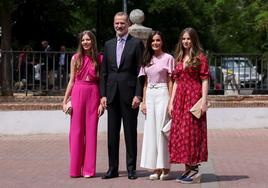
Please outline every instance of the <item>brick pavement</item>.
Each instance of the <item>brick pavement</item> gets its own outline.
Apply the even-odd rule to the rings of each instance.
[[[202,184],[182,185],[174,181],[177,169],[182,170],[182,165],[176,165],[172,166],[172,174],[173,180],[165,181],[164,182],[147,180],[147,176],[151,173],[138,167],[138,174],[139,178],[136,180],[128,180],[126,176],[125,165],[125,150],[123,141],[121,136],[120,165],[120,177],[110,180],[102,180],[100,177],[107,171],[107,158],[106,137],[106,133],[99,133],[98,138],[97,169],[97,174],[95,178],[86,179],[82,178],[73,179],[68,177],[69,168],[68,135],[64,134],[50,134],[14,136],[0,135],[0,188],[40,188],[77,187],[81,188],[85,187],[104,188],[108,187],[112,188],[125,187],[132,188],[136,187],[143,188],[152,187],[156,188],[165,187],[174,188],[172,187],[207,188],[215,188],[219,187],[224,188],[263,188],[268,187],[268,171],[268,129],[247,129],[243,130],[209,130],[209,162],[202,166]],[[138,156],[140,160],[140,154],[142,134],[138,135],[139,145]]]

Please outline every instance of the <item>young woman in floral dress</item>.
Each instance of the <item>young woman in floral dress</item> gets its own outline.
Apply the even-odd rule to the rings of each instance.
[[[175,81],[173,87],[169,108],[169,112],[172,117],[172,123],[169,141],[170,163],[185,164],[185,170],[181,176],[177,180],[182,183],[193,183],[200,182],[200,175],[198,167],[201,162],[205,162],[208,158],[207,141],[207,122],[206,118],[207,104],[209,69],[206,56],[203,54],[197,33],[193,28],[185,28],[181,34],[177,46],[175,56],[176,66],[173,75]],[[201,107],[202,115],[199,119],[192,115],[190,111],[191,108],[201,97],[202,103]]]

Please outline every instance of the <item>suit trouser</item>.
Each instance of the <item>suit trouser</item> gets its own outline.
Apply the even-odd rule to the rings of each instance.
[[[126,163],[128,171],[132,170],[136,170],[137,146],[137,117],[139,109],[132,109],[131,104],[127,104],[126,102],[122,100],[118,89],[116,95],[114,99],[111,104],[108,104],[108,144],[109,166],[110,170],[118,171],[119,161],[119,143],[120,139],[121,119],[123,119],[123,124],[125,140],[126,148]]]

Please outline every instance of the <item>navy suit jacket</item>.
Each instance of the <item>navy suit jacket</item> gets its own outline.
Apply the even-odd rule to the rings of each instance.
[[[119,68],[117,67],[116,56],[116,52],[117,38],[114,38],[106,42],[104,48],[104,54],[101,69],[101,76],[100,85],[101,97],[107,97],[107,102],[108,104],[112,102],[115,96],[118,88],[120,93],[120,97],[127,103],[131,104],[134,96],[142,96],[143,89],[143,85],[142,81],[138,77],[140,67],[143,56],[144,45],[140,39],[135,38],[130,35],[128,35],[123,52],[122,53],[121,62]]]

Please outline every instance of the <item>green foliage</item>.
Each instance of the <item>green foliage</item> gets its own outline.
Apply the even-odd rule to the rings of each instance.
[[[210,2],[202,1],[183,1],[171,0],[167,1],[163,0],[149,0],[148,13],[149,21],[145,22],[151,27],[155,30],[161,30],[165,35],[167,40],[168,48],[173,51],[178,40],[180,32],[187,27],[191,27],[195,28],[198,32],[200,36],[201,40],[203,44],[206,49],[212,47],[213,39],[209,37],[211,35],[205,23],[211,23],[212,19],[211,15],[212,11]]]
[[[192,27],[197,30],[204,49],[209,51],[218,52],[260,52],[267,51],[268,37],[268,1],[263,0],[181,0],[128,0],[128,14],[132,10],[138,8],[143,10],[145,14],[145,20],[144,25],[163,32],[166,38],[167,45],[170,52],[174,50],[176,44],[180,33],[185,27]],[[122,10],[122,1],[116,0],[49,0],[42,0],[38,1],[34,0],[0,0],[0,10],[9,7],[12,13],[12,24],[13,47],[20,47],[27,43],[33,44],[37,50],[40,46],[40,41],[44,39],[50,40],[51,44],[56,47],[64,43],[70,48],[76,48],[77,44],[76,37],[78,33],[84,30],[94,30],[97,36],[99,47],[101,49],[105,41],[114,36],[113,21],[113,17],[115,13]]]
[[[32,43],[35,50],[39,50],[41,47],[40,40],[48,40],[52,46],[54,50],[57,50],[57,46],[61,44],[69,43],[73,41],[73,36],[70,32],[73,26],[75,27],[77,22],[76,18],[72,16],[72,10],[75,8],[74,5],[70,4],[66,1],[56,0],[42,0],[38,1],[32,0],[26,0],[22,1],[16,0],[15,4],[18,8],[12,12],[13,25],[12,29],[14,45],[17,41],[18,46],[13,46],[13,48],[18,48],[25,45],[25,44]]]
[[[215,28],[214,36],[217,42],[218,51],[223,52],[261,52],[261,46],[263,45],[263,41],[267,41],[267,34],[266,36],[260,31],[264,29],[262,24],[265,23],[265,19],[262,19],[266,16],[261,12],[267,12],[267,2],[262,1],[258,0],[247,1],[243,0],[237,1],[231,0],[227,1],[223,0],[218,0],[214,5],[214,9],[217,14],[214,14],[215,24],[213,27]],[[266,6],[266,11],[264,10]],[[267,32],[267,26],[266,29]]]
[[[267,31],[268,29],[268,11],[264,11],[260,12],[255,18],[256,24],[256,29],[259,31]]]

